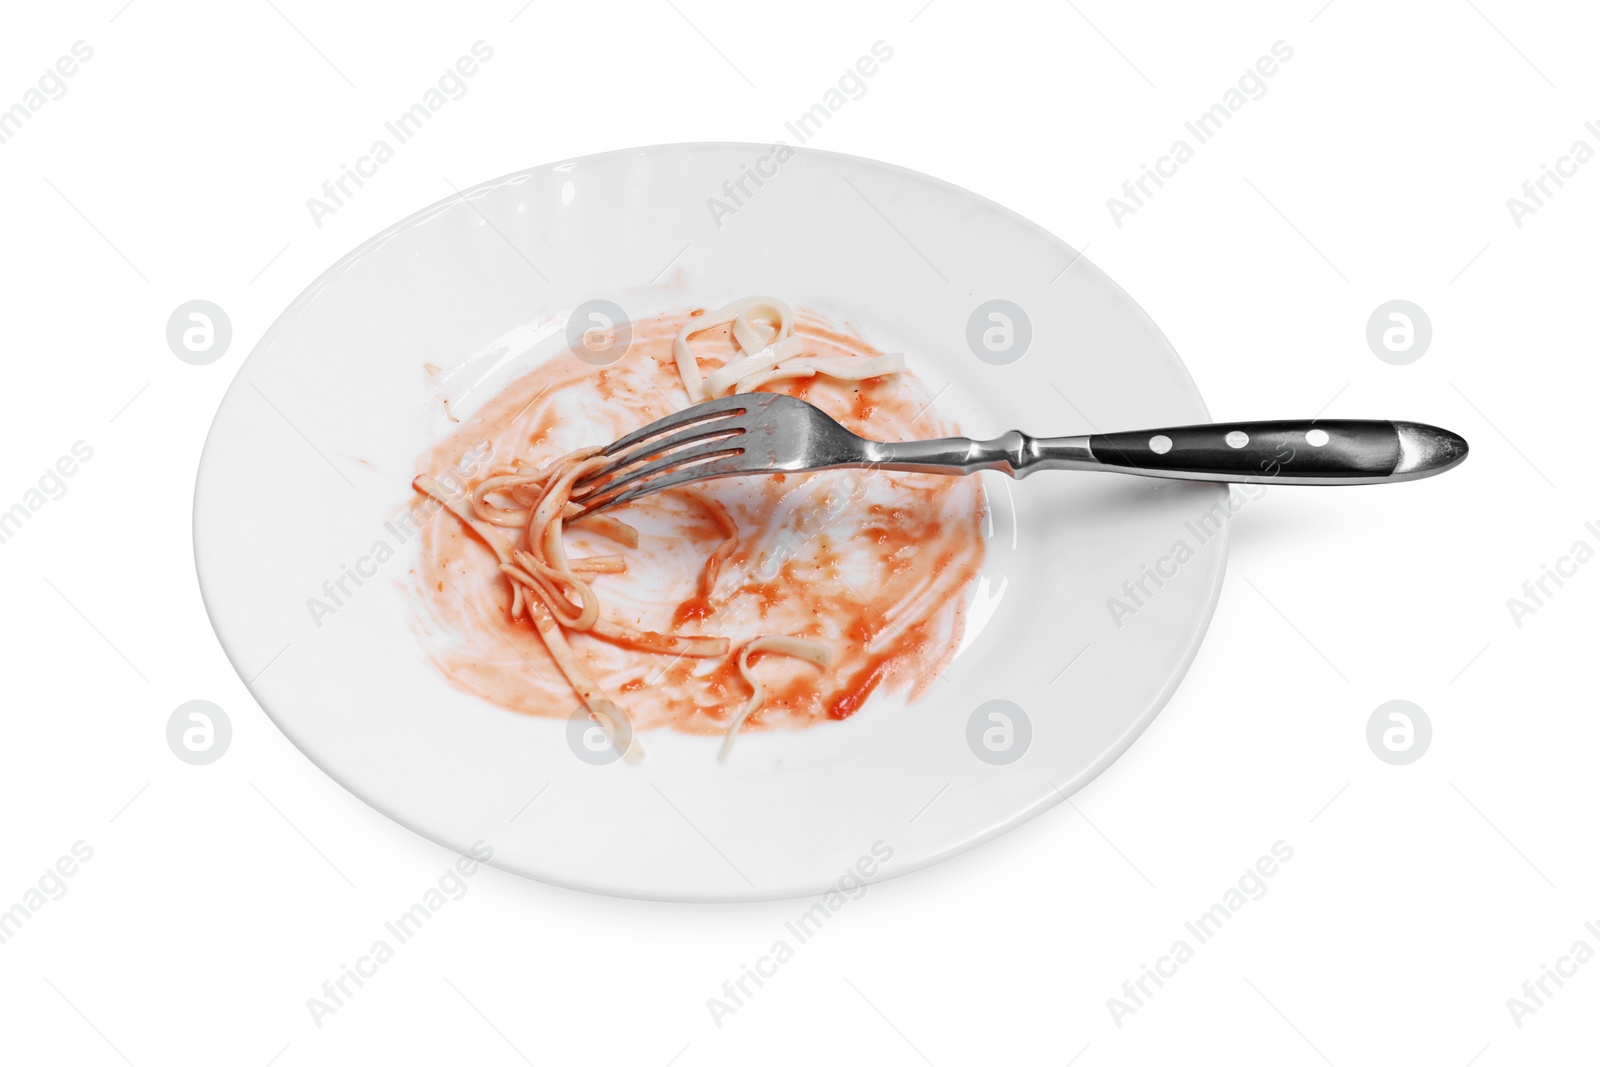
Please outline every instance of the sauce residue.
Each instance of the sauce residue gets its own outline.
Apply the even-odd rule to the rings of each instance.
[[[568,530],[570,556],[623,554],[628,570],[594,578],[603,616],[650,630],[729,637],[733,652],[723,659],[693,659],[622,649],[580,632],[568,636],[598,682],[642,730],[668,726],[692,733],[721,733],[750,692],[737,667],[737,649],[759,635],[785,635],[821,641],[834,653],[826,672],[783,656],[755,656],[767,699],[741,731],[805,726],[850,717],[879,689],[919,697],[953,656],[961,638],[971,585],[983,561],[982,496],[977,480],[860,469],[700,482],[737,521],[741,538],[708,592],[699,586],[704,564],[721,537],[697,506],[675,494],[654,495],[611,512],[640,530],[639,548],[627,550],[579,525]],[[633,340],[623,359],[597,368],[564,351],[510,385],[418,461],[417,474],[471,468],[468,486],[522,464],[540,465],[575,448],[606,442],[689,405],[672,358],[672,338],[702,308],[633,323]],[[510,592],[488,549],[442,509],[425,522],[410,587],[418,609],[414,625],[431,659],[455,686],[514,712],[566,718],[580,705],[531,625],[509,619]],[[932,408],[930,391],[910,371],[857,383],[817,378],[775,382],[765,388],[804,397],[862,436],[889,441],[949,436],[961,431]],[[860,338],[802,310],[794,323],[809,355],[863,357],[881,354]],[[737,351],[726,327],[696,335],[694,348],[706,375]]]

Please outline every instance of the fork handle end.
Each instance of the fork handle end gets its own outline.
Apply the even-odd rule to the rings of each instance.
[[[1448,430],[1416,423],[1363,420],[1287,420],[1283,421],[1208,424],[1089,436],[1087,446],[1102,469],[1159,477],[1249,483],[1304,484],[1366,484],[1412,480],[1440,473],[1464,461],[1469,447],[1464,439]]]

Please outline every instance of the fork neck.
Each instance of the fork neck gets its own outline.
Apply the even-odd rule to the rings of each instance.
[[[951,437],[900,443],[868,443],[868,459],[874,466],[888,470],[944,474],[971,474],[985,470],[995,470],[1019,479],[1036,469],[1071,470],[1105,469],[1092,453],[1088,436],[1048,438],[1034,438],[1015,430],[988,440],[976,440],[964,437]]]

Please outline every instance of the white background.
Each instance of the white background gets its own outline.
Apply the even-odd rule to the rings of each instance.
[[[4,739],[0,744],[0,909],[12,905],[80,839],[94,854],[0,951],[0,1054],[7,1062],[318,1064],[376,1062],[721,1064],[818,1062],[1111,1064],[1198,1060],[1291,1064],[1572,1062],[1593,1052],[1600,961],[1584,965],[1518,1026],[1505,1002],[1600,924],[1593,643],[1600,563],[1589,563],[1517,627],[1505,603],[1600,521],[1592,474],[1598,162],[1585,166],[1518,228],[1505,202],[1600,120],[1594,15],[1581,5],[1351,0],[1235,4],[812,3],[781,7],[710,0],[344,5],[106,0],[9,10],[0,43],[0,108],[15,102],[79,39],[95,54],[0,152],[6,404],[0,509],[11,506],[79,439],[95,454],[0,552],[7,622]],[[1229,575],[1207,641],[1172,703],[1125,757],[1082,793],[1017,831],[941,867],[871,887],[719,1028],[705,1001],[766,950],[805,903],[679,907],[591,897],[485,870],[340,1011],[315,1026],[306,1005],[455,859],[365,807],[303,758],[254,705],[210,632],[193,576],[189,522],[194,469],[216,401],[261,332],[312,277],[375,231],[458,188],[533,164],[640,143],[773,139],[878,39],[895,55],[811,144],[927,171],[1008,205],[1082,249],[1144,305],[1190,366],[1215,418],[1376,417],[1438,422],[1470,438],[1468,464],[1435,482],[1357,490],[1272,489],[1235,519]],[[495,57],[347,206],[315,227],[304,203],[480,38]],[[1294,57],[1145,207],[1115,226],[1105,203],[1281,39]],[[1255,899],[1119,1027],[1107,1003],[1280,839],[1295,850]],[[232,748],[213,766],[188,767],[166,748],[167,716],[194,697],[217,701],[233,719]],[[236,335],[212,366],[181,364],[164,343],[168,314],[194,297],[225,307]],[[1367,316],[1394,297],[1425,308],[1435,336],[1420,361],[1393,367],[1367,349]],[[1368,716],[1396,697],[1426,710],[1434,740],[1417,763],[1391,767],[1367,748]]]

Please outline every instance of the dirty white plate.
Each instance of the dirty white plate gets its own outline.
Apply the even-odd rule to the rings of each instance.
[[[487,842],[497,866],[560,885],[643,898],[734,901],[826,891],[853,871],[886,878],[958,853],[1050,807],[1094,777],[1129,746],[1170,696],[1197,649],[1219,592],[1227,532],[1214,511],[1225,489],[1100,474],[1041,473],[1022,483],[984,474],[991,515],[988,550],[961,653],[919,702],[876,696],[851,720],[741,738],[738,760],[716,763],[717,739],[653,731],[643,765],[591,765],[573,755],[564,719],[519,716],[454,689],[427,660],[409,626],[412,608],[401,588],[416,549],[385,524],[410,500],[414,460],[451,426],[423,365],[440,368],[463,415],[507,380],[562,350],[565,319],[581,301],[605,297],[638,317],[758,292],[853,323],[882,351],[903,351],[944,412],[976,437],[1018,428],[1049,436],[1209,421],[1192,381],[1159,330],[1118,286],[1056,238],[998,205],[932,178],[876,162],[806,150],[777,158],[760,145],[698,144],[628,150],[535,168],[477,186],[407,218],[337,262],[280,316],[242,366],[219,409],[199,467],[194,516],[198,575],[209,614],[228,656],[268,714],[304,753],[363,800],[414,830],[459,851]],[[349,568],[367,572],[331,616],[308,607]]]

